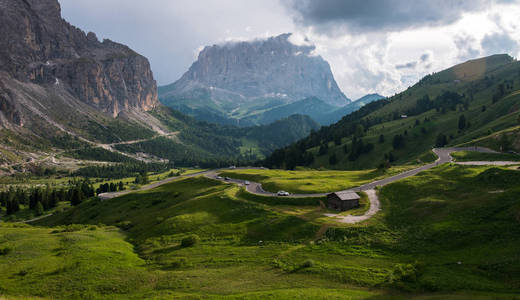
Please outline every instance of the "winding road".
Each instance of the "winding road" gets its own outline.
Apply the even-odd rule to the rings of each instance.
[[[405,178],[413,176],[421,172],[442,164],[454,161],[450,154],[459,151],[470,151],[488,153],[497,153],[494,151],[486,148],[478,147],[453,147],[451,148],[435,148],[431,150],[439,157],[435,162],[386,178],[346,190],[347,191],[357,192],[364,191],[368,196],[370,203],[370,208],[364,215],[358,216],[344,216],[337,214],[325,214],[325,216],[336,218],[338,222],[353,224],[369,219],[380,210],[380,203],[375,188],[383,186]],[[225,169],[215,169],[191,174],[168,178],[143,187],[137,190],[133,190],[100,194],[99,197],[103,200],[114,198],[133,192],[152,189],[180,178],[186,178],[204,175],[209,178],[244,186],[249,193],[265,196],[278,197],[276,193],[265,191],[260,183],[252,182],[247,185],[245,180],[233,179],[219,179],[219,173]],[[317,193],[315,194],[291,194],[290,197],[294,198],[317,197],[323,197],[330,193]],[[466,162],[457,164],[489,165],[497,165],[497,162]],[[500,165],[519,164],[519,162],[499,162]],[[250,168],[236,168],[239,169],[252,169]]]

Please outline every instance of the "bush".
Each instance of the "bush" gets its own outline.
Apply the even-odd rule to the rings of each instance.
[[[175,269],[183,267],[188,265],[188,262],[186,258],[182,257],[178,259],[171,262],[169,268],[171,269]]]
[[[3,247],[5,248],[0,248],[0,255],[5,255],[9,254],[12,250],[12,249],[8,247]]]
[[[132,222],[130,221],[121,221],[116,224],[116,226],[125,231],[126,231],[132,228],[133,226]]]
[[[310,268],[314,266],[315,265],[314,261],[309,259],[309,260],[304,261],[301,266],[302,270],[304,268]]]
[[[193,234],[189,236],[182,239],[181,243],[181,247],[189,247],[193,246],[199,242],[200,240],[199,236],[195,234]]]

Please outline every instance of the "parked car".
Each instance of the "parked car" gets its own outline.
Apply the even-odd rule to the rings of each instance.
[[[287,196],[291,195],[287,192],[282,190],[283,191],[278,191],[277,194],[279,196]]]
[[[227,181],[231,180],[231,178],[227,177],[225,177],[226,182]]]
[[[234,166],[230,166],[229,169],[236,169],[236,166],[232,165]]]
[[[246,180],[244,183],[246,185],[250,185],[250,182]]]
[[[222,180],[225,179],[221,176],[217,176],[216,179],[218,180]]]

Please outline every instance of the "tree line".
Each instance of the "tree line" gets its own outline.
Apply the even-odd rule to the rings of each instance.
[[[9,190],[0,192],[0,206],[6,208],[6,214],[10,215],[20,211],[21,206],[28,206],[29,209],[34,210],[37,215],[43,214],[45,210],[51,209],[57,206],[58,203],[68,201],[74,206],[78,205],[83,202],[86,198],[93,197],[96,193],[88,180],[85,180],[80,182],[76,182],[74,186],[69,188],[54,189],[49,187],[43,188],[38,187],[29,190],[25,190],[20,188],[15,189],[11,187]]]

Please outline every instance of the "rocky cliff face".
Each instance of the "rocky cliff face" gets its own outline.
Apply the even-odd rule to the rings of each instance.
[[[344,106],[350,102],[340,90],[331,72],[329,64],[319,56],[313,54],[315,46],[300,46],[292,44],[289,40],[291,34],[284,34],[279,36],[257,41],[208,46],[200,52],[198,59],[178,81],[171,85],[160,89],[161,99],[168,98],[169,105],[176,101],[184,101],[187,106],[196,102],[200,102],[200,98],[204,97],[227,113],[250,103],[260,104],[267,99],[272,102],[273,98],[285,104],[290,103],[309,97],[316,97],[329,104],[336,106]]]
[[[107,40],[100,43],[94,33],[85,33],[62,19],[58,0],[0,0],[0,72],[3,72],[3,80],[16,80],[22,83],[35,84],[47,89],[59,87],[77,99],[115,117],[122,111],[131,109],[150,110],[158,104],[157,98],[156,85],[147,59],[123,45]],[[21,99],[15,99],[12,91],[6,90],[0,82],[0,109],[5,119],[22,126],[24,117],[18,108]]]

